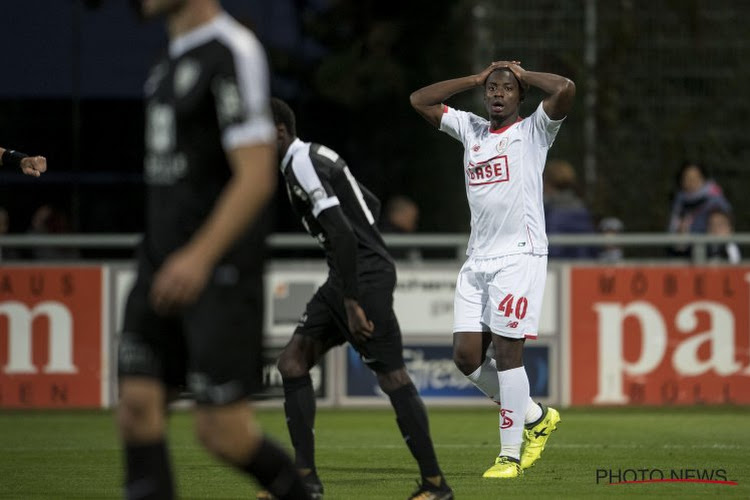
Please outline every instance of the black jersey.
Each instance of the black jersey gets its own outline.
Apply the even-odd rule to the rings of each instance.
[[[222,13],[209,22],[171,41],[167,55],[153,67],[146,82],[145,179],[148,187],[147,202],[147,226],[144,244],[147,258],[157,267],[166,256],[186,243],[204,222],[232,174],[226,153],[236,147],[274,142],[275,130],[270,116],[268,70],[263,50],[254,35],[226,14]],[[223,259],[241,267],[259,267],[264,232],[257,221],[236,242]]]
[[[334,151],[322,145],[307,143],[295,138],[282,160],[281,168],[285,178],[288,196],[294,209],[301,218],[304,227],[324,248],[329,266],[334,276],[341,271],[337,267],[330,236],[318,219],[319,215],[328,208],[340,207],[356,237],[357,243],[357,273],[361,276],[393,267],[393,261],[377,228],[377,221],[380,211],[380,203],[376,196],[359,183],[351,173],[345,161]]]

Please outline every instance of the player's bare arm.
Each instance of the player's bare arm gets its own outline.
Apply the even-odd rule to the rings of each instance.
[[[0,166],[4,166],[12,168],[19,168],[24,174],[36,177],[38,177],[47,170],[47,165],[46,158],[42,156],[29,156],[20,152],[3,148],[0,147]]]
[[[275,147],[263,144],[236,148],[229,152],[228,156],[233,175],[206,221],[187,244],[170,255],[155,276],[150,297],[157,310],[168,311],[195,301],[205,285],[215,265],[250,222],[256,217],[274,193],[276,180],[275,163]]]
[[[422,88],[412,93],[409,101],[416,111],[435,127],[439,127],[443,112],[443,102],[455,94],[483,85],[490,74],[497,69],[507,68],[512,64],[519,64],[518,61],[497,61],[492,63],[480,73],[459,78],[438,82]]]
[[[538,88],[549,95],[543,100],[543,107],[546,114],[553,120],[559,120],[565,117],[572,107],[574,101],[576,89],[574,82],[567,78],[555,74],[527,71],[517,64],[511,64],[508,67],[514,74],[522,84],[533,86]]]

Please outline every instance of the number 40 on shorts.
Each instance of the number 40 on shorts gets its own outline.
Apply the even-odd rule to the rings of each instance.
[[[528,306],[528,300],[524,297],[520,297],[516,300],[513,294],[507,294],[500,302],[497,309],[507,317],[511,317],[511,314],[515,314],[515,317],[520,320],[524,318],[526,314]]]

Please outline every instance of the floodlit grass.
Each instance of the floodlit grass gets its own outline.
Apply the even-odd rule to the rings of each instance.
[[[681,408],[569,409],[561,412],[563,421],[551,440],[543,457],[522,479],[509,481],[483,480],[481,474],[498,452],[497,413],[489,404],[486,408],[430,410],[432,432],[441,465],[458,499],[534,498],[677,497],[750,498],[750,408]],[[0,412],[0,499],[98,499],[121,498],[122,459],[111,412],[15,412]],[[318,410],[317,461],[328,499],[404,499],[413,491],[419,471],[401,440],[391,410]],[[200,449],[192,434],[192,418],[189,412],[178,412],[170,419],[170,442],[181,499],[227,499],[254,498],[255,485],[251,481],[219,464]],[[698,478],[714,471],[714,479],[721,479],[719,469],[725,470],[725,478],[740,483],[736,486],[698,483],[659,483],[608,485],[609,476],[597,483],[597,469],[617,471],[647,469],[646,480],[655,468],[668,476],[672,470]],[[289,447],[283,414],[280,410],[262,410],[258,413],[265,430]]]

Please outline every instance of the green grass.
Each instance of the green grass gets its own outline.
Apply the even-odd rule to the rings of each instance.
[[[721,498],[750,498],[750,409],[701,407],[656,409],[564,409],[561,426],[553,436],[542,459],[519,480],[507,481],[482,480],[481,474],[498,452],[497,412],[489,406],[481,409],[430,409],[432,432],[441,465],[458,499],[534,498],[594,498],[635,496],[644,498],[717,496]],[[121,498],[121,456],[111,412],[11,412],[0,412],[0,499],[96,499]],[[412,492],[419,471],[402,442],[390,410],[319,410],[316,433],[319,473],[326,487],[326,499],[404,499]],[[177,413],[170,419],[170,441],[181,499],[227,499],[254,498],[254,483],[220,465],[201,450],[192,435],[192,419],[189,413]],[[609,485],[596,483],[596,469],[647,469],[724,469],[729,480],[737,480],[739,485],[668,483]],[[282,411],[261,410],[258,417],[267,431],[289,446]]]

